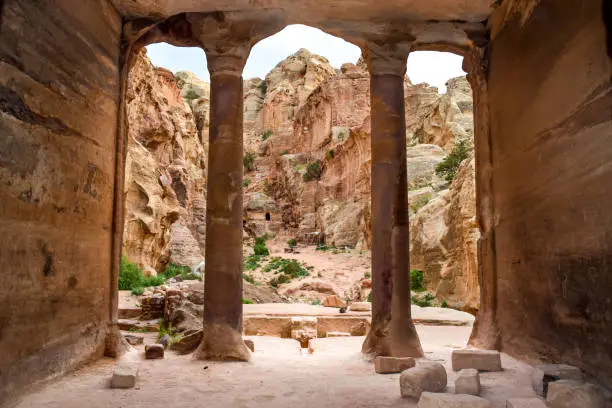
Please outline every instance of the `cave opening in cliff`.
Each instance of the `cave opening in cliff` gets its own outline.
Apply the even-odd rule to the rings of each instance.
[[[370,191],[371,187],[370,74],[359,48],[308,26],[291,26],[254,46],[244,69],[243,93],[242,156],[243,297],[245,321],[258,311],[257,304],[275,304],[269,313],[286,313],[285,301],[311,307],[306,313],[316,313],[320,306],[336,307],[344,311],[371,307],[372,293]],[[131,286],[120,278],[120,289],[132,290],[146,318],[162,318],[182,332],[200,327],[185,328],[178,317],[186,310],[201,310],[203,295],[168,309],[155,298],[165,296],[159,285],[184,291],[203,291],[207,186],[209,141],[211,89],[205,51],[197,48],[182,48],[163,43],[148,46],[137,54],[127,85],[128,135],[125,186],[125,223],[122,270],[140,269],[144,278]],[[403,86],[406,128],[408,213],[410,218],[410,249],[413,286],[412,303],[420,307],[450,307],[474,313],[478,307],[475,216],[472,143],[472,93],[461,69],[461,58],[442,53],[416,52],[409,55]],[[349,332],[364,335],[367,322]],[[248,322],[244,333],[260,332]],[[431,66],[445,67],[432,77]],[[297,37],[309,40],[304,44],[295,41]],[[460,322],[474,319],[459,315]],[[283,335],[279,327],[270,333]],[[119,300],[129,304],[127,294]]]

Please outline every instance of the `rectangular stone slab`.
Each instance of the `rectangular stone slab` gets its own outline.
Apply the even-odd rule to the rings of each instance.
[[[546,404],[541,399],[537,398],[513,398],[506,401],[506,408],[547,408]]]
[[[479,396],[480,392],[480,381],[479,374],[478,370],[474,369],[463,369],[459,372],[455,382],[455,394],[466,394]]]
[[[418,403],[418,408],[493,408],[492,403],[482,398],[470,395],[458,394],[449,394],[439,393],[423,392]]]
[[[381,374],[386,374],[399,373],[416,365],[414,358],[408,357],[403,358],[393,357],[389,357],[377,356],[374,362],[375,372]]]
[[[111,379],[111,388],[125,389],[134,387],[136,383],[137,378],[139,369],[139,365],[137,361],[131,360],[133,361],[122,361],[117,364],[114,370],[113,375]]]
[[[480,371],[488,371],[493,372],[498,371],[502,371],[501,359],[501,355],[499,351],[487,350],[473,350],[468,349],[464,350],[455,350],[452,354],[452,367],[454,371],[471,368]]]

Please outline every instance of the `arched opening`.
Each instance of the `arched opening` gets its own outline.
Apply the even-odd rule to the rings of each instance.
[[[272,220],[271,219],[271,217],[270,212],[266,212],[265,216],[265,220],[268,221]]]

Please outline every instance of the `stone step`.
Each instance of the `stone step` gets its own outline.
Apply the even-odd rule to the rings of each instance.
[[[141,316],[142,310],[141,308],[131,307],[126,307],[124,308],[119,308],[118,311],[118,318],[120,319],[124,319],[137,318]]]
[[[579,368],[564,364],[542,364],[534,366],[532,375],[532,385],[533,389],[539,396],[546,397],[549,383],[563,379],[581,381],[583,380],[583,373]]]
[[[425,392],[421,396],[418,403],[418,408],[493,408],[493,404],[487,400],[472,395],[454,394],[448,394]]]
[[[549,383],[546,401],[549,408],[605,408],[605,400],[597,387],[593,384],[572,380],[560,380]]]
[[[464,369],[475,369],[479,371],[490,371],[488,372],[502,371],[501,356],[500,351],[488,350],[463,349],[465,350],[454,350],[452,353],[452,367],[455,372]]]
[[[379,356],[374,360],[375,372],[379,374],[387,374],[400,373],[405,370],[410,368],[415,367],[416,363],[415,359],[410,357],[398,358],[400,357],[389,357]]]
[[[149,320],[127,319],[118,319],[118,325],[120,330],[139,332],[155,332],[159,331],[159,320]]]

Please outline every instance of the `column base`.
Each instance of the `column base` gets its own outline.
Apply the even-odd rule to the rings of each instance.
[[[113,323],[109,323],[107,332],[105,340],[105,348],[104,355],[108,357],[117,358],[129,351],[134,350],[132,346],[129,345],[123,336],[120,331],[117,322]]]
[[[362,347],[362,353],[369,359],[373,359],[378,356],[399,357],[423,357],[424,355],[418,335],[414,325],[411,321],[410,323],[402,325],[402,328],[398,330],[392,330],[389,324],[377,329],[373,326],[367,335]]]
[[[500,350],[500,341],[499,330],[492,313],[488,313],[478,312],[468,344],[477,348],[492,350]]]
[[[226,325],[213,324],[211,325],[205,325],[203,331],[204,332],[202,341],[195,353],[195,358],[204,360],[225,361],[250,361],[250,352],[242,338],[241,333]]]

